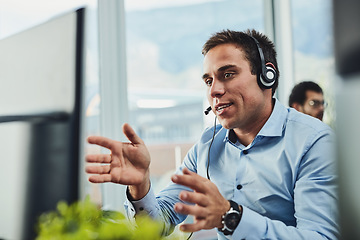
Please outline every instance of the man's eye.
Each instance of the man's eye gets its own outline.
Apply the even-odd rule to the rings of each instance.
[[[206,81],[205,79],[205,83],[207,86],[211,86],[212,84],[212,80],[211,79],[207,79]]]
[[[225,73],[224,76],[225,79],[228,78],[232,77],[234,75],[231,73]]]

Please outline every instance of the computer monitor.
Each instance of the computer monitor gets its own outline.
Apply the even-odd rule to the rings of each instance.
[[[56,17],[46,22],[4,39],[0,40],[0,157],[1,164],[0,171],[0,192],[1,196],[0,213],[0,239],[32,239],[36,237],[35,226],[41,214],[48,211],[55,210],[58,202],[62,200],[71,203],[79,199],[79,169],[82,153],[82,118],[83,113],[82,102],[84,62],[84,34],[85,8],[79,8]]]
[[[338,159],[339,181],[339,203],[340,217],[341,235],[340,239],[345,240],[360,239],[360,229],[359,225],[360,219],[360,187],[359,189],[360,176],[359,172],[360,166],[360,151],[359,144],[360,126],[359,128],[360,116],[359,106],[360,100],[360,32],[358,29],[360,22],[360,17],[359,13],[360,7],[360,1],[356,0],[333,0],[334,34],[334,43],[336,70],[337,74],[336,99],[336,123],[337,145]]]

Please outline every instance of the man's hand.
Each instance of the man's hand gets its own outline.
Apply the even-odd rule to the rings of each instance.
[[[223,226],[221,222],[223,216],[230,208],[230,204],[220,193],[216,185],[209,180],[200,176],[184,167],[183,171],[183,175],[172,175],[172,182],[186,186],[194,190],[193,192],[186,191],[182,191],[179,196],[181,200],[194,204],[196,205],[189,205],[181,203],[176,203],[174,207],[175,211],[179,213],[194,216],[194,223],[190,224],[184,224],[180,226],[180,230],[187,232],[193,232],[205,229],[219,228]]]
[[[129,143],[121,142],[99,136],[90,136],[87,141],[91,144],[95,144],[111,150],[111,154],[86,155],[86,161],[90,163],[99,163],[102,165],[90,166],[86,166],[86,172],[93,175],[89,177],[89,181],[93,183],[98,183],[111,182],[125,185],[136,186],[132,189],[134,193],[133,197],[143,197],[137,195],[145,195],[149,189],[150,185],[149,175],[150,155],[144,143],[141,138],[137,136],[133,129],[127,124],[123,124],[123,131],[125,135],[129,140]]]

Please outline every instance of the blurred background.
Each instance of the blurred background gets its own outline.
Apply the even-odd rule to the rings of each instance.
[[[119,140],[126,140],[122,134],[121,127],[123,123],[129,122],[147,145],[151,154],[151,176],[154,188],[158,191],[165,186],[176,167],[180,165],[189,148],[196,142],[204,129],[212,124],[214,117],[211,112],[207,117],[202,113],[208,106],[205,96],[205,86],[201,80],[203,56],[201,54],[202,45],[214,32],[226,29],[238,30],[255,29],[268,35],[276,46],[280,71],[279,88],[275,96],[286,106],[288,102],[288,97],[293,86],[300,81],[310,80],[319,84],[324,91],[324,97],[328,104],[325,111],[324,122],[330,125],[334,130],[338,129],[349,134],[356,134],[356,130],[341,129],[346,124],[346,108],[359,99],[350,99],[344,103],[346,107],[336,105],[336,98],[349,95],[343,92],[349,82],[356,85],[348,88],[352,90],[351,96],[356,95],[358,88],[354,80],[343,81],[348,78],[357,79],[356,74],[341,75],[336,72],[335,50],[336,36],[334,32],[334,1],[324,0],[212,0],[154,0],[150,1],[142,0],[67,0],[57,1],[35,0],[31,1],[17,0],[0,0],[0,41],[47,22],[79,7],[86,7],[85,22],[84,65],[80,146],[81,151],[78,166],[78,184],[78,194],[81,199],[88,195],[95,202],[105,209],[123,211],[124,187],[111,184],[98,185],[89,183],[84,172],[84,155],[90,153],[98,153],[105,150],[86,144],[85,138],[90,135],[100,135]],[[26,172],[27,162],[22,162],[25,152],[16,152],[21,148],[22,140],[29,137],[25,124],[20,124],[10,131],[8,126],[0,126],[1,142],[1,175],[0,190],[1,195],[0,238],[9,239],[18,239],[19,234],[17,222],[23,217],[21,207],[25,199],[23,184],[26,179],[26,174],[18,174],[19,170]],[[214,231],[202,231],[194,235],[193,239],[214,239]],[[343,110],[342,115],[345,119],[341,126],[337,125],[340,120],[335,110],[339,107]],[[10,106],[15,103],[1,99],[3,105]],[[350,155],[355,158],[360,162],[359,155]]]

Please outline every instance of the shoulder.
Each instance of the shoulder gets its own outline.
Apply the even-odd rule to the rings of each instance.
[[[334,133],[331,127],[326,124],[318,119],[305,114],[299,112],[292,108],[288,108],[288,114],[286,124],[286,128],[285,132],[292,134],[294,136],[298,136],[298,137],[314,141],[322,137],[327,137],[334,138]]]
[[[292,108],[288,108],[288,115],[287,119],[288,125],[290,125],[294,127],[303,128],[308,128],[318,132],[319,131],[329,131],[331,132],[332,130],[328,125],[316,118],[310,116],[306,114],[299,112],[296,110]]]
[[[203,133],[200,139],[200,143],[205,144],[211,141],[213,137],[217,136],[215,137],[219,138],[218,137],[225,139],[226,136],[228,131],[219,124],[218,124],[215,126],[207,127],[203,132]]]

